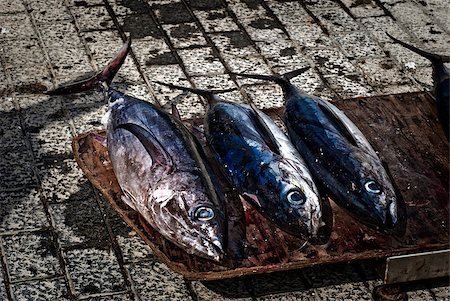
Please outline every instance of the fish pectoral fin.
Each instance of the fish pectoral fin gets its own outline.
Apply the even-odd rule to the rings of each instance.
[[[326,104],[318,101],[318,105],[322,112],[327,116],[329,120],[331,120],[336,129],[338,130],[340,134],[344,136],[350,143],[356,147],[359,147],[358,141],[356,139],[353,134],[343,120],[337,115],[335,111]]]
[[[261,115],[262,113],[251,101],[250,106],[255,117],[255,120],[257,124],[258,128],[261,132],[262,135],[261,135],[264,141],[272,151],[273,152],[279,155],[280,155],[280,147],[272,132],[265,122],[262,116]]]
[[[151,157],[154,165],[155,163],[166,167],[166,172],[169,173],[173,170],[173,162],[169,154],[165,150],[153,134],[144,128],[138,125],[130,123],[122,124],[116,127],[118,128],[122,128],[128,131],[134,135],[142,144]]]
[[[257,206],[261,208],[262,207],[257,196],[255,194],[245,193],[244,193],[240,195],[244,200],[253,205]]]

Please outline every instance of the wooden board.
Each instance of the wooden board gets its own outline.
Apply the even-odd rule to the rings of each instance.
[[[104,132],[86,133],[74,138],[72,145],[77,162],[92,183],[105,197],[119,214],[145,241],[151,248],[157,258],[175,271],[192,280],[214,280],[258,273],[265,273],[305,267],[318,264],[343,262],[366,259],[379,259],[391,256],[444,249],[449,246],[449,176],[448,143],[438,121],[433,99],[429,93],[406,93],[397,95],[360,98],[334,101],[362,131],[388,167],[394,182],[407,206],[408,220],[406,234],[400,238],[391,237],[368,228],[353,219],[331,201],[333,230],[328,243],[321,245],[312,245],[299,238],[295,238],[281,231],[245,203],[246,251],[246,258],[239,264],[228,259],[221,265],[188,254],[165,239],[145,222],[140,216],[121,201],[121,192],[110,163],[106,149],[94,138],[96,134],[104,135]],[[265,112],[277,121],[281,120],[282,108]],[[227,197],[231,200],[228,204],[236,204],[240,201],[232,190],[228,189]],[[202,119],[188,120],[186,124],[200,126]]]

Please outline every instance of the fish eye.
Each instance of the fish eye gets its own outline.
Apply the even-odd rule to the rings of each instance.
[[[200,221],[208,221],[214,218],[215,214],[213,209],[209,207],[204,206],[200,206],[202,207],[199,207],[195,210],[194,215],[195,218]]]
[[[376,182],[372,180],[368,180],[364,185],[364,188],[367,192],[375,194],[380,194],[382,189],[380,185]]]
[[[294,205],[302,205],[306,202],[306,198],[304,194],[298,191],[291,191],[287,194],[287,198],[288,202]]]

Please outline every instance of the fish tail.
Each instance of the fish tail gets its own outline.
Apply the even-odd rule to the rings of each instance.
[[[186,91],[202,96],[207,99],[210,104],[216,102],[217,102],[218,98],[215,94],[231,92],[236,90],[236,88],[225,89],[217,90],[208,90],[193,88],[181,86],[176,85],[159,81],[152,81],[155,83],[174,89],[179,90]]]
[[[434,64],[435,63],[446,63],[450,62],[450,56],[439,55],[437,54],[431,53],[421,49],[402,41],[394,37],[388,33],[386,32],[387,35],[396,43],[418,54],[423,57],[427,58],[429,60]]]
[[[65,83],[56,88],[52,90],[49,90],[43,93],[50,95],[61,95],[77,93],[92,90],[99,87],[104,88],[109,87],[113,79],[117,73],[124,62],[128,53],[130,49],[131,43],[131,39],[129,36],[126,41],[113,59],[99,72],[93,76],[80,80],[73,82]]]
[[[301,68],[296,70],[285,73],[281,75],[261,75],[257,74],[235,73],[230,73],[237,76],[238,76],[256,79],[272,81],[282,86],[284,86],[289,83],[290,80],[295,77],[303,73],[309,69],[310,69],[309,65],[308,67]]]

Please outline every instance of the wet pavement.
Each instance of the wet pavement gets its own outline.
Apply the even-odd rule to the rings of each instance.
[[[371,263],[365,263],[311,268],[286,273],[209,283],[187,281],[156,260],[147,246],[112,210],[98,192],[94,190],[75,163],[71,149],[71,137],[87,131],[102,128],[100,121],[106,107],[100,93],[88,93],[63,97],[49,97],[42,94],[46,89],[102,68],[120,46],[126,34],[133,38],[132,52],[116,78],[115,85],[122,91],[163,106],[180,93],[151,83],[156,80],[204,88],[223,89],[240,86],[240,91],[225,93],[224,98],[240,102],[254,101],[260,108],[281,107],[281,91],[276,85],[230,76],[230,72],[281,73],[305,66],[313,67],[292,81],[308,92],[329,99],[429,90],[432,84],[430,62],[389,41],[385,32],[433,52],[450,55],[450,6],[447,0],[305,0],[301,1],[249,0],[184,0],[180,1],[158,0],[45,0],[0,0],[0,243],[1,268],[0,279],[0,300],[308,300],[370,300],[372,287],[381,283]],[[409,300],[450,300],[450,286],[409,291]],[[204,113],[204,107],[197,96],[186,95],[178,106],[183,118],[197,117]]]

